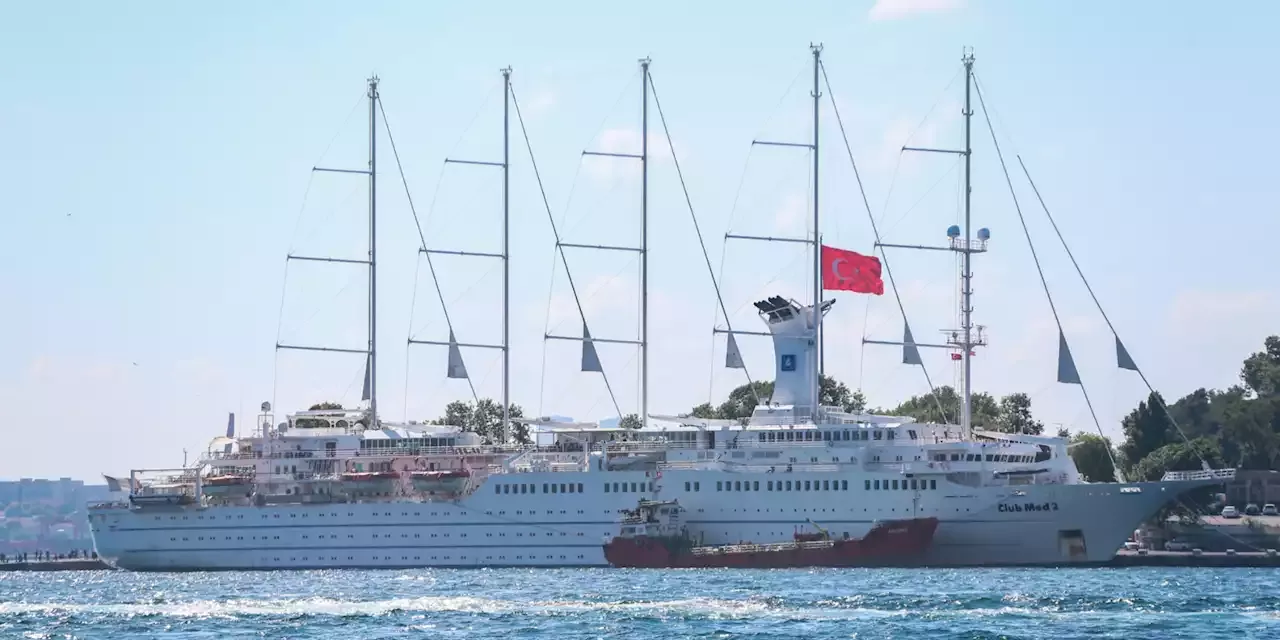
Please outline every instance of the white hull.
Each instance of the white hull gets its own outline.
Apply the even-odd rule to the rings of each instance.
[[[134,570],[188,570],[530,566],[603,566],[602,541],[617,532],[620,510],[632,508],[640,497],[651,497],[644,472],[551,472],[492,475],[474,494],[457,502],[387,502],[98,510],[90,522],[98,554],[119,568]],[[1042,485],[973,488],[939,481],[935,490],[866,490],[869,478],[901,478],[899,474],[870,474],[864,471],[795,473],[733,473],[698,470],[669,472],[658,482],[658,497],[678,499],[686,509],[688,526],[710,543],[786,541],[809,519],[838,535],[862,536],[877,519],[933,516],[940,520],[932,548],[919,563],[938,566],[1089,564],[1109,561],[1135,527],[1184,491],[1207,482]],[[809,490],[768,491],[769,481],[811,482]],[[604,483],[635,483],[637,491],[605,492]],[[501,493],[494,486],[507,484],[532,488],[536,493]],[[1073,552],[1062,538],[1078,531],[1084,545]],[[716,491],[716,482],[743,482],[749,489]],[[555,481],[556,493],[543,493]]]

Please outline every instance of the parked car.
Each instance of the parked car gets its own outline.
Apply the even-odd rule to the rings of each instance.
[[[1245,508],[1244,515],[1255,516],[1260,515],[1261,511],[1257,504],[1253,503],[1249,503]]]
[[[1275,516],[1280,515],[1275,504],[1268,503],[1263,506],[1262,511],[1262,515],[1267,516]]]
[[[1163,545],[1166,551],[1190,551],[1194,546],[1188,541],[1180,538],[1176,538],[1167,542]]]
[[[1222,509],[1221,516],[1224,518],[1240,518],[1241,516],[1238,510],[1234,506],[1228,505]]]

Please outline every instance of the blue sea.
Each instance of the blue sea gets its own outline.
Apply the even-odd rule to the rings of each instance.
[[[0,638],[121,639],[338,638],[356,640],[390,638],[475,639],[500,638],[595,639],[750,638],[766,639],[877,638],[1120,638],[1127,639],[1280,638],[1280,571],[1260,569],[1042,569],[733,571],[729,570],[499,570],[308,571],[292,572],[147,574],[119,572],[0,573]]]

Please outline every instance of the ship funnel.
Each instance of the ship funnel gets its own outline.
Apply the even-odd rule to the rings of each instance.
[[[795,406],[797,416],[813,411],[813,391],[817,386],[814,363],[818,355],[815,336],[816,320],[813,306],[802,306],[797,302],[776,296],[754,303],[773,338],[775,357],[775,382],[772,400],[776,403]],[[821,313],[825,314],[831,308],[834,299],[821,303]]]

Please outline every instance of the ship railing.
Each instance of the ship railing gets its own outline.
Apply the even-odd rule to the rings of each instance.
[[[1226,469],[1218,469],[1187,471],[1172,471],[1166,472],[1162,478],[1162,481],[1216,480],[1233,480],[1236,476],[1236,469],[1232,468]]]
[[[694,555],[711,555],[747,553],[773,552],[795,550],[817,550],[831,548],[834,542],[827,540],[820,540],[816,541],[745,544],[702,547],[696,547],[691,550]]]
[[[681,461],[661,462],[656,465],[659,470],[695,470],[716,469],[733,473],[769,473],[780,474],[803,472],[834,472],[842,469],[842,465],[836,463],[788,462],[775,460],[771,461],[760,461],[742,462],[727,460],[702,460],[700,461]]]

